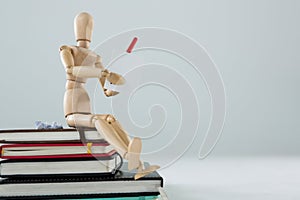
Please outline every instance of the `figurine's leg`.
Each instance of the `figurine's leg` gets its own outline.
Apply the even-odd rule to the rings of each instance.
[[[140,156],[142,145],[142,141],[138,138],[133,138],[131,141],[125,131],[124,132],[120,125],[112,115],[95,115],[94,119],[93,119],[95,126],[99,132],[101,132],[106,140],[112,145],[116,148],[118,148],[120,152],[122,152],[121,156],[128,160],[128,169],[130,170],[138,168],[140,165]],[[126,147],[126,152],[125,150]]]
[[[123,158],[127,154],[128,148],[128,147],[126,144],[114,129],[110,126],[108,122],[101,118],[97,116],[96,118],[94,115],[93,122],[97,130],[103,135],[104,139],[114,147],[120,154]]]
[[[108,126],[108,123],[104,120],[106,115],[102,115],[82,114],[74,114],[67,116],[66,120],[67,120],[68,125],[72,127],[85,127],[96,128],[99,133],[104,137],[104,139],[112,145],[122,157],[127,154],[128,150],[128,144],[124,143],[122,139],[114,129],[110,126]]]
[[[128,152],[127,156],[128,162],[128,169],[130,170],[138,168],[140,165],[140,155],[142,148],[142,142],[140,138],[133,138],[130,142],[130,139],[128,135],[124,130],[121,125],[116,119],[111,116],[112,117],[111,124],[111,125],[114,129],[128,146]]]
[[[107,124],[114,129],[118,134],[119,136],[126,145],[127,146],[129,146],[130,140],[129,136],[128,135],[121,126],[119,122],[111,115],[96,115],[94,116],[99,117],[99,118],[104,120],[109,123]]]
[[[142,145],[140,138],[134,138],[130,141],[128,136],[121,126],[112,115],[103,115],[81,114],[75,114],[67,116],[67,122],[69,126],[76,127],[89,127],[96,128],[99,133],[103,135],[104,139],[112,145],[122,157],[128,160],[128,170],[137,169],[139,170],[139,177],[143,177],[147,174],[152,172],[152,170],[143,169],[143,164],[140,160],[140,156]],[[153,166],[149,167],[152,169]]]
[[[95,127],[92,122],[93,116],[92,114],[71,114],[66,117],[67,124],[71,127],[82,127],[95,128]]]

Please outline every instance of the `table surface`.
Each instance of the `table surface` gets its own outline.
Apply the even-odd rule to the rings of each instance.
[[[300,200],[300,157],[223,157],[219,158],[215,157],[202,160],[195,158],[182,158],[170,166],[160,170],[160,174],[165,178],[165,190],[170,200],[181,200],[185,199],[190,200],[274,200]]]

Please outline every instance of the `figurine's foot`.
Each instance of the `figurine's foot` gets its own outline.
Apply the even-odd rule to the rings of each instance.
[[[156,165],[152,165],[150,166],[145,169],[139,169],[137,173],[135,174],[134,179],[136,180],[141,178],[155,171],[160,168],[160,167]]]
[[[128,152],[126,158],[128,161],[128,170],[130,171],[134,169],[137,169],[140,165],[140,155],[142,147],[142,143],[140,138],[133,138],[130,142],[128,148]]]

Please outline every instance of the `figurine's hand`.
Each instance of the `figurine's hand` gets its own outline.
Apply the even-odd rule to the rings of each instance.
[[[105,77],[107,81],[108,81],[112,84],[117,85],[121,85],[125,83],[125,79],[120,75],[116,73],[112,72],[110,72],[106,69],[102,71],[101,76],[102,77],[104,78]]]
[[[125,83],[125,79],[120,75],[116,73],[112,72],[109,72],[107,76],[107,80],[112,84],[117,85],[121,85]]]
[[[119,94],[119,92],[111,90],[104,89],[104,92],[107,97],[115,96],[115,95]]]

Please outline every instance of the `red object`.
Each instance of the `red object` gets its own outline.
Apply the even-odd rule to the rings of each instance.
[[[137,42],[138,38],[136,37],[134,37],[127,50],[127,53],[131,53],[134,47]]]
[[[112,156],[117,153],[115,152],[117,151],[113,150],[108,153],[94,154],[72,154],[58,155],[54,155],[36,156],[2,156],[2,159],[58,159],[75,158],[92,158],[90,157],[103,158]]]
[[[90,153],[78,154],[70,154],[50,155],[31,155],[9,156],[5,156],[0,154],[0,158],[5,159],[44,159],[67,158],[79,158],[86,157],[84,158],[91,157],[109,157],[115,154],[116,152],[115,150],[111,150],[111,151],[104,153],[96,153],[88,154]],[[58,143],[60,144],[53,143],[51,144],[22,144],[4,145],[0,146],[0,153],[2,153],[2,150],[14,147],[31,147],[46,146],[50,147],[67,146],[85,146],[85,145],[81,143],[73,144],[66,143],[64,144]],[[109,144],[105,142],[106,143],[93,143],[93,146],[109,146]]]

